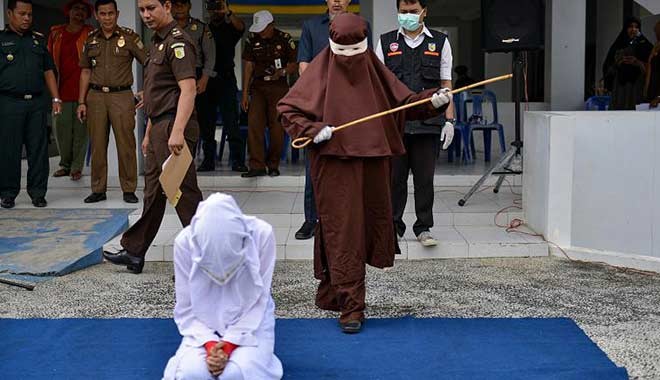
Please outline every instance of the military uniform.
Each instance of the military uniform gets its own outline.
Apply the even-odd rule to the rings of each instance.
[[[27,191],[32,200],[45,197],[49,172],[47,116],[50,104],[50,95],[48,97],[44,73],[54,69],[54,63],[47,49],[47,42],[42,34],[32,31],[20,35],[10,29],[0,30],[0,198],[14,199],[20,191],[22,146],[26,147],[28,164]]]
[[[144,73],[144,101],[145,111],[151,122],[149,141],[145,163],[145,175],[144,204],[141,218],[122,236],[121,245],[130,255],[143,258],[159,229],[166,208],[166,199],[159,181],[162,165],[169,156],[168,140],[174,123],[180,92],[178,81],[196,77],[196,54],[192,38],[176,27],[176,22],[174,21],[162,30],[155,33],[152,40],[154,45],[150,50]],[[182,195],[177,204],[176,210],[183,227],[189,225],[203,196],[197,185],[195,166],[191,164],[181,186]],[[184,131],[184,136],[190,152],[194,151],[199,135],[199,128],[194,111]]]
[[[216,146],[215,133],[216,129],[217,109],[222,117],[223,128],[226,132],[229,149],[229,159],[232,169],[242,169],[245,164],[245,140],[241,135],[238,123],[239,111],[237,100],[237,94],[238,90],[236,77],[234,71],[235,46],[240,41],[244,31],[236,29],[231,22],[223,20],[216,23],[211,22],[208,26],[213,35],[216,48],[215,71],[218,75],[209,81],[206,99],[209,103],[204,107],[206,114],[199,114],[200,126],[200,133],[205,157],[214,157]]]
[[[266,170],[278,170],[284,141],[284,131],[280,123],[276,108],[278,101],[289,91],[286,75],[278,77],[274,75],[278,70],[286,68],[287,64],[296,62],[297,53],[295,44],[289,34],[275,29],[273,38],[264,39],[254,32],[250,34],[243,53],[243,59],[254,64],[253,78],[249,89],[251,97],[248,110],[248,139],[249,165],[250,171]],[[267,125],[269,130],[270,143],[266,154],[264,147],[265,132]]]
[[[143,65],[148,55],[139,35],[127,28],[117,27],[108,39],[99,28],[91,32],[86,40],[79,65],[84,69],[91,69],[90,88],[86,95],[87,115],[87,122],[92,151],[91,185],[93,193],[105,193],[107,188],[107,149],[109,138],[109,127],[112,125],[118,151],[120,184],[124,193],[134,193],[137,186],[137,172],[136,143],[134,135],[135,121],[135,102],[131,87],[133,83],[132,64],[134,58]]]
[[[194,40],[197,60],[196,62],[197,80],[204,74],[210,79],[216,77],[216,73],[214,69],[216,57],[216,47],[213,35],[206,24],[196,19],[191,17],[183,30]],[[212,123],[212,125],[204,128],[215,130],[215,121],[204,115],[208,115],[212,112],[215,116],[216,111],[209,101],[208,83],[206,92],[196,95],[195,104],[195,108],[198,116],[198,120],[200,127],[206,123]],[[210,169],[214,169],[215,151],[215,144],[213,144],[211,149],[204,149],[204,162]]]

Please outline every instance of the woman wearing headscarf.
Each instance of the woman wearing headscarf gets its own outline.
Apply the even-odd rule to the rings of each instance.
[[[655,25],[655,29],[654,29],[657,41],[650,55],[647,67],[647,78],[645,92],[647,100],[652,108],[657,107],[660,102],[660,20]]]
[[[644,100],[643,95],[646,76],[646,63],[654,46],[640,33],[641,22],[638,18],[632,17],[626,21],[622,30],[610,48],[603,66],[605,88],[612,93],[612,103],[610,109],[617,110],[634,110],[636,105]]]
[[[174,320],[183,339],[175,355],[169,361],[164,373],[164,380],[203,379],[238,380],[243,379],[281,379],[283,372],[282,365],[274,353],[274,302],[271,295],[271,286],[276,254],[276,248],[273,230],[269,224],[256,218],[243,215],[233,198],[224,194],[216,193],[200,204],[191,224],[178,235],[175,241],[174,254],[176,301],[174,312]]]
[[[366,22],[357,15],[346,13],[335,17],[330,26],[330,46],[319,53],[293,87],[278,105],[283,125],[292,138],[307,137],[314,140],[309,149],[310,168],[319,221],[316,227],[314,257],[315,277],[321,281],[316,296],[316,305],[322,309],[341,312],[339,323],[343,332],[350,333],[360,332],[364,318],[365,302],[365,264],[380,268],[392,267],[397,247],[392,216],[390,185],[390,157],[403,154],[405,150],[402,139],[405,120],[425,119],[437,115],[451,100],[447,89],[434,94],[435,89],[414,94],[386,67],[368,47]],[[331,128],[362,117],[433,96],[433,106],[427,104],[410,109],[404,113],[393,114],[353,126],[333,135]]]

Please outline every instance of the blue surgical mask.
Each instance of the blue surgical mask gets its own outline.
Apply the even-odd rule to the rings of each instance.
[[[399,25],[404,29],[412,32],[418,30],[420,26],[420,15],[418,14],[408,13],[404,14],[398,13],[398,19]]]

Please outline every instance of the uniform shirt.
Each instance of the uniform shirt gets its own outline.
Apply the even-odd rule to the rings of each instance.
[[[189,18],[188,22],[183,29],[195,42],[195,49],[197,53],[197,68],[201,68],[203,73],[211,77],[216,77],[216,72],[214,71],[216,56],[216,48],[213,36],[207,25],[203,22],[194,18]]]
[[[452,70],[453,60],[451,48],[448,38],[447,38],[441,50],[441,55],[440,76],[441,80],[445,80],[452,81]],[[432,38],[433,36],[426,26],[423,27],[423,32],[414,38],[412,38],[405,34],[402,28],[399,28],[398,35],[402,35],[406,44],[412,49],[415,49],[423,43],[426,36]],[[375,52],[380,61],[384,63],[384,55],[380,39],[379,40],[376,47]]]
[[[144,104],[146,114],[151,118],[170,113],[175,114],[180,94],[179,81],[191,78],[196,78],[196,61],[195,44],[191,37],[178,28],[176,21],[172,21],[169,25],[154,34],[152,38],[153,45],[150,49],[144,72]]]
[[[131,86],[133,82],[132,66],[133,58],[137,59],[140,64],[145,64],[147,53],[139,35],[130,29],[117,26],[110,37],[106,38],[101,29],[96,29],[90,33],[85,43],[80,61],[80,67],[91,69],[90,83],[98,86],[119,87]]]
[[[328,12],[324,14],[304,21],[301,36],[299,43],[297,61],[310,63],[318,54],[321,51],[329,45],[329,28],[330,20]],[[371,46],[371,28],[369,23],[367,21],[368,33],[368,42],[370,48]]]
[[[235,49],[236,44],[241,40],[244,30],[237,30],[232,23],[223,20],[217,23],[210,23],[208,26],[212,33],[214,38],[216,49],[215,73],[222,73],[233,72],[234,67]]]
[[[254,79],[262,79],[266,76],[274,75],[275,71],[286,67],[288,63],[296,62],[296,46],[290,35],[275,28],[273,37],[269,39],[264,39],[255,33],[250,33],[243,52],[242,58],[247,61],[254,63]],[[287,80],[283,76],[281,80]]]
[[[55,68],[52,58],[48,52],[46,41],[43,35],[34,31],[27,31],[21,36],[8,27],[0,32],[0,93],[10,93],[16,95],[38,95],[46,90],[44,73]]]

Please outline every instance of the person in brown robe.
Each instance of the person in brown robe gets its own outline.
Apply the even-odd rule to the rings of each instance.
[[[339,322],[343,332],[355,333],[360,331],[364,319],[365,301],[365,263],[378,268],[392,267],[397,246],[392,217],[390,187],[391,157],[406,152],[402,140],[405,120],[425,119],[436,115],[445,109],[451,97],[447,89],[430,89],[415,95],[386,67],[367,46],[367,24],[361,17],[347,12],[336,17],[330,27],[330,45],[317,56],[286,96],[279,102],[278,108],[284,128],[292,138],[307,137],[313,139],[309,152],[313,185],[319,217],[316,233],[314,256],[315,277],[321,281],[316,296],[316,305],[322,309],[341,312]],[[356,119],[429,97],[433,97],[432,105],[428,103],[402,112],[375,119],[346,129],[333,135],[331,128]]]

